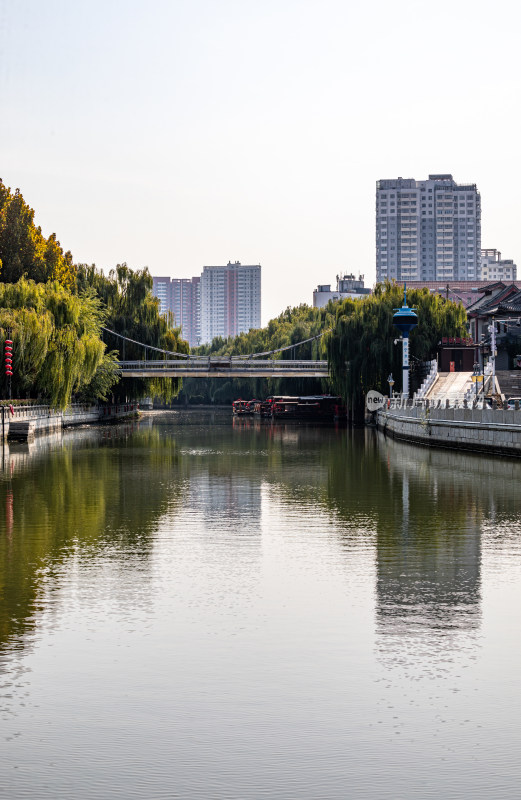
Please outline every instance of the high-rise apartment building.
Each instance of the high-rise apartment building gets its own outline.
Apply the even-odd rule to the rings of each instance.
[[[501,259],[501,252],[495,249],[481,249],[481,280],[498,281],[515,281],[517,277],[517,267],[512,259]]]
[[[430,175],[428,180],[420,181],[402,178],[378,181],[376,191],[376,263],[377,281],[390,280],[438,281],[478,279],[480,274],[481,252],[481,200],[475,184],[457,184],[450,174]]]
[[[153,277],[153,294],[160,300],[160,313],[172,312],[176,326],[180,326],[182,338],[189,342],[191,348],[201,343],[200,317],[200,276],[188,279],[175,279],[168,277]]]
[[[189,279],[172,279],[171,284],[171,309],[175,318],[176,324],[180,326],[182,330],[182,337],[189,342],[190,347],[194,347],[201,343],[200,316],[200,277],[194,277]]]
[[[204,266],[202,276],[189,279],[180,279],[165,277],[153,277],[153,294],[160,299],[160,314],[170,311],[174,314],[175,324],[181,327],[182,337],[188,341],[191,347],[210,342],[217,336],[226,338],[261,326],[261,265],[242,265],[239,261],[222,266]]]
[[[201,278],[201,343],[209,343],[214,338],[220,336],[224,338],[246,332],[253,328],[259,328],[261,324],[261,265],[243,265],[237,261],[223,266],[204,266]]]
[[[153,287],[152,291],[153,295],[159,299],[160,305],[160,314],[164,314],[171,309],[171,277],[153,277]]]

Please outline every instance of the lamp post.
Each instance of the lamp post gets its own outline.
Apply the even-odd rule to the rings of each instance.
[[[395,309],[396,312],[393,316],[393,324],[402,332],[402,371],[403,375],[402,386],[402,393],[407,399],[409,396],[409,333],[418,323],[417,315],[414,310],[408,307],[406,297],[406,286],[404,283],[404,299],[403,306],[399,309]]]
[[[483,376],[481,372],[481,365],[476,361],[473,366],[473,371],[472,380],[475,384],[475,396],[477,401],[479,390],[479,383],[483,381]]]
[[[389,385],[389,397],[391,400],[392,396],[392,392],[393,386],[395,382],[392,373],[390,373],[387,379],[387,381]]]

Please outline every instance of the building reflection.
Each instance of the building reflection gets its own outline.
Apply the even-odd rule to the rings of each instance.
[[[489,459],[480,455],[425,448],[389,440],[379,433],[373,444],[387,470],[386,509],[378,518],[376,548],[376,626],[377,646],[382,656],[402,665],[442,663],[468,647],[473,653],[482,613],[482,540],[484,527],[494,520],[498,505],[505,511],[516,508],[515,488],[521,465],[513,460]],[[420,658],[427,652],[430,656],[428,662]]]

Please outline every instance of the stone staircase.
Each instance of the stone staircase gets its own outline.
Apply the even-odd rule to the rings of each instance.
[[[472,372],[440,372],[436,381],[428,392],[427,397],[430,401],[444,400],[449,399],[451,403],[457,400],[462,402],[468,389],[473,385],[471,380]]]
[[[504,396],[507,399],[511,397],[521,397],[521,370],[500,370],[496,372],[496,378],[499,385],[500,391]]]

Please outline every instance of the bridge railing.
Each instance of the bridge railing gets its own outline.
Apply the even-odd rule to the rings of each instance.
[[[127,370],[174,370],[185,371],[189,369],[195,372],[202,371],[227,369],[231,371],[248,369],[253,372],[267,369],[280,370],[296,369],[304,371],[308,370],[327,369],[327,361],[293,360],[268,359],[264,360],[248,358],[239,359],[235,358],[202,359],[170,360],[119,361],[119,368],[123,373]]]

